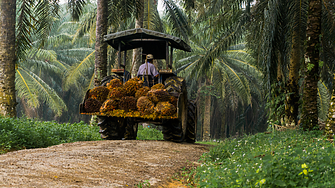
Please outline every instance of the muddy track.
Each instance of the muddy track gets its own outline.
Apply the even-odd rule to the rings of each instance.
[[[204,145],[181,143],[177,143],[162,141],[123,141],[102,141],[80,142],[57,145],[52,147],[37,149],[22,150],[0,155],[0,187],[86,187],[133,187],[141,181],[149,180],[151,187],[159,187],[164,185],[173,174],[177,172],[189,163],[196,163],[202,154],[208,150],[208,146]]]

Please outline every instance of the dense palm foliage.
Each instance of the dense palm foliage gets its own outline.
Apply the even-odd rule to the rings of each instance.
[[[106,16],[107,22],[107,34],[140,26],[145,28],[167,33],[181,38],[192,46],[192,53],[175,52],[173,69],[181,76],[186,77],[189,90],[189,98],[197,100],[198,114],[198,135],[204,139],[223,138],[240,134],[261,131],[267,127],[266,120],[268,119],[277,124],[287,125],[298,124],[303,112],[311,110],[308,106],[301,107],[303,91],[308,94],[308,71],[318,67],[313,74],[321,79],[313,88],[317,97],[316,105],[312,105],[317,111],[316,116],[321,122],[326,120],[333,83],[333,76],[335,53],[335,3],[330,0],[322,1],[321,30],[319,50],[320,61],[312,65],[305,61],[306,47],[313,45],[306,42],[306,35],[308,15],[309,0],[259,0],[255,1],[247,0],[185,0],[181,1],[161,0],[164,10],[160,13],[157,8],[158,0],[127,0],[123,1],[107,0],[108,8]],[[94,86],[96,51],[94,45],[96,41],[97,19],[98,8],[96,2],[82,0],[68,1],[67,7],[59,6],[58,1],[45,1],[19,0],[17,7],[17,25],[16,29],[18,62],[16,72],[16,86],[18,91],[19,111],[28,116],[68,121],[72,115],[71,121],[77,121],[81,118],[78,112],[78,105],[86,90]],[[116,66],[118,53],[108,46],[106,74],[110,74],[110,69]],[[132,67],[136,54],[126,54],[127,72],[136,71],[136,65]],[[313,125],[318,124],[313,120]]]
[[[24,59],[20,59],[16,71],[16,86],[18,90],[19,104],[19,112],[31,117],[37,117],[45,119],[47,117],[63,121],[68,121],[72,115],[72,120],[79,121],[78,104],[82,97],[74,94],[86,88],[82,87],[73,87],[70,91],[68,85],[64,85],[64,79],[66,79],[71,70],[71,66],[81,61],[86,56],[94,51],[90,42],[89,37],[83,37],[79,40],[74,41],[76,30],[79,26],[79,23],[73,22],[71,16],[65,12],[64,8],[58,15],[50,16],[50,23],[49,34],[45,39],[36,34],[31,36],[31,47],[26,49],[23,54]],[[71,115],[64,117],[63,112],[67,110],[71,111]],[[82,83],[86,81],[78,79],[77,83]],[[43,40],[43,46],[41,44]]]
[[[248,41],[249,48],[254,49],[254,56],[259,64],[266,76],[266,87],[268,91],[272,93],[269,99],[272,109],[284,108],[285,109],[277,113],[272,113],[272,120],[278,123],[281,121],[285,124],[297,124],[301,114],[301,108],[299,105],[302,99],[300,96],[303,90],[307,91],[303,84],[306,83],[305,76],[311,67],[308,63],[304,63],[307,44],[303,41],[307,41],[306,37],[308,4],[308,0],[286,1],[266,0],[268,1],[259,1],[253,6],[252,12],[253,19],[249,28]],[[324,102],[329,101],[328,93],[332,90],[324,88],[332,88],[332,81],[329,80],[333,69],[332,60],[329,58],[334,52],[333,44],[329,45],[334,38],[334,4],[330,1],[322,1],[322,37],[321,39],[323,48],[320,52],[322,64],[313,67],[321,67],[323,71],[316,71],[316,75],[322,77],[322,81],[318,83],[319,88],[315,85],[314,93],[319,99],[313,98],[314,102],[319,101],[318,105],[314,104],[313,109],[319,109],[319,119],[324,120],[324,115],[327,110],[324,106]],[[285,97],[281,97],[282,102],[276,102],[281,92],[285,93]],[[313,120],[315,126],[318,123]]]

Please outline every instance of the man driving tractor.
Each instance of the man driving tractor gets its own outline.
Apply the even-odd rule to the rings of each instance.
[[[158,83],[158,78],[159,74],[154,65],[153,64],[153,60],[154,58],[152,54],[148,54],[144,63],[140,66],[138,71],[137,76],[138,77],[143,80],[143,85],[150,87],[151,87],[156,83]]]

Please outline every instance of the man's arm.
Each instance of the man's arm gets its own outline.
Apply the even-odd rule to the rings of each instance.
[[[153,64],[152,65],[150,68],[151,72],[154,77],[158,77],[159,76],[159,72],[158,72]]]

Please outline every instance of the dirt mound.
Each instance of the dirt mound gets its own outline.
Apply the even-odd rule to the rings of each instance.
[[[65,144],[39,149],[22,150],[0,155],[0,187],[133,187],[140,182],[148,180],[152,187],[158,187],[164,185],[169,177],[191,162],[197,162],[201,155],[208,150],[208,146],[202,145],[161,141],[147,141],[129,140],[125,141],[119,140],[117,141],[102,141],[80,142]]]

